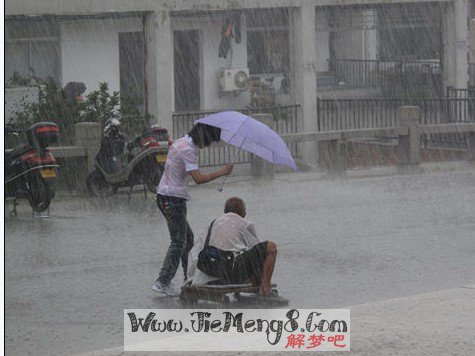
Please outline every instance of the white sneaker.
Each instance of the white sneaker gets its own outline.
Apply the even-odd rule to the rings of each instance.
[[[174,290],[172,285],[166,285],[161,282],[157,280],[154,283],[152,286],[152,290],[158,293],[160,293],[169,296],[177,296],[180,294]]]

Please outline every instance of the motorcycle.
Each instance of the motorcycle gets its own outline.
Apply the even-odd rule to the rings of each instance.
[[[130,187],[129,195],[135,185],[143,184],[145,195],[147,188],[151,193],[156,193],[156,188],[162,176],[170,142],[167,130],[156,125],[150,127],[126,145],[126,140],[119,130],[120,121],[114,118],[107,121],[104,127],[100,150],[96,156],[94,167],[87,179],[87,187],[91,196],[105,197],[116,193],[120,187]],[[124,166],[121,157],[126,146],[128,151],[127,162]]]
[[[31,126],[26,130],[28,143],[20,145],[11,150],[5,151],[5,197],[14,197],[14,208],[11,215],[16,215],[16,199],[23,198],[28,199],[29,204],[34,211],[38,213],[46,211],[49,207],[54,195],[54,191],[52,185],[55,181],[57,177],[57,170],[59,166],[47,147],[57,141],[59,134],[59,128],[57,124],[52,122],[40,122]],[[6,128],[6,134],[14,135],[18,137],[19,133],[10,128]]]

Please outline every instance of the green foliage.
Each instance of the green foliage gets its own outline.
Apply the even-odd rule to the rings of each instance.
[[[99,122],[103,124],[110,118],[118,118],[121,123],[121,129],[125,135],[130,137],[143,131],[149,124],[149,117],[143,117],[137,109],[137,102],[126,97],[121,97],[118,91],[110,91],[107,83],[103,82],[99,82],[99,88],[89,93],[83,102],[67,97],[66,90],[58,85],[53,80],[49,79],[43,85],[39,85],[39,98],[38,102],[23,102],[22,109],[14,114],[17,116],[12,120],[17,129],[25,131],[31,124],[42,121],[52,121],[56,123],[60,126],[60,142],[64,144],[74,144],[74,125],[78,122]]]
[[[121,115],[121,129],[125,136],[131,138],[143,132],[150,124],[150,116],[142,116],[138,109],[138,101],[131,98],[125,96],[121,96],[121,107],[120,111]]]
[[[103,125],[109,118],[118,118],[121,123],[121,130],[125,136],[130,138],[135,135],[143,131],[149,124],[149,118],[141,116],[137,108],[137,102],[129,97],[121,95],[118,91],[110,92],[107,82],[101,82],[98,89],[87,95],[84,104],[84,109],[81,115],[81,121],[90,121],[99,122]]]
[[[101,122],[103,125],[109,118],[115,118],[119,116],[119,92],[115,91],[110,93],[107,82],[99,82],[99,89],[93,91],[86,96],[84,103],[84,107],[81,113],[81,121],[90,122]]]
[[[82,108],[82,104],[77,102],[67,102],[66,92],[55,82],[51,79],[47,79],[44,85],[38,86],[39,90],[38,102],[24,102],[22,110],[17,112],[14,121],[17,128],[22,131],[25,131],[27,127],[34,123],[42,121],[51,121],[57,123],[60,128],[60,142],[67,143],[72,143],[74,136],[74,123],[78,121],[79,113]]]

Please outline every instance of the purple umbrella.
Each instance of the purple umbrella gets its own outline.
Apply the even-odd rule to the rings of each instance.
[[[221,139],[227,143],[249,152],[266,160],[272,163],[284,165],[297,170],[295,162],[285,143],[277,133],[264,124],[244,114],[234,111],[226,111],[210,115],[195,121],[195,123],[200,123],[221,128]],[[233,161],[237,158],[237,153]]]

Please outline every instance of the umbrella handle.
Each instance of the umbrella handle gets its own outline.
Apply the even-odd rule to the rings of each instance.
[[[217,189],[218,192],[222,192],[223,190],[223,188],[222,188],[226,180],[227,176],[225,176],[221,183],[220,184],[220,185]]]
[[[222,192],[223,190],[223,186],[228,176],[229,175],[226,175],[220,184],[220,185],[217,189],[218,192]],[[234,164],[240,151],[242,146],[244,142],[243,140],[243,142],[236,153],[233,159],[232,164]]]

